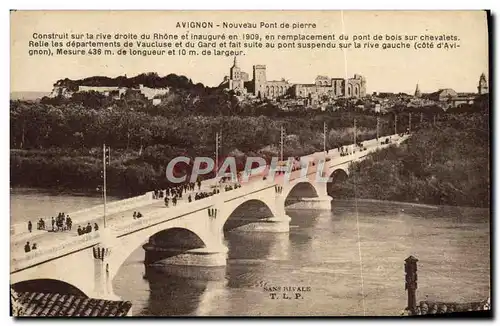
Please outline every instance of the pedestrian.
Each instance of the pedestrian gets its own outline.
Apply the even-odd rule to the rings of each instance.
[[[32,231],[32,222],[30,221],[28,221],[28,229],[31,234]]]
[[[32,250],[36,250],[37,248],[37,247],[36,243],[33,243]]]
[[[72,228],[72,220],[69,215],[67,215],[66,222],[68,230],[71,230]]]
[[[86,227],[86,232],[84,233],[90,233],[92,231],[92,227],[89,221],[88,224]]]
[[[143,215],[139,212],[137,212],[137,219],[141,218],[142,216]]]
[[[52,217],[51,221],[52,227],[52,231],[54,231],[55,221],[54,217]]]
[[[192,202],[191,193],[188,197],[188,202],[191,203]]]
[[[136,219],[137,215],[138,214],[134,211],[133,215],[133,219]]]
[[[98,231],[99,229],[97,222],[96,224],[95,222],[94,227],[94,231]]]
[[[31,251],[31,247],[29,241],[25,244],[24,249],[24,251],[27,253]]]
[[[77,233],[79,236],[83,234],[83,230],[82,230],[81,226],[78,226],[77,231]]]

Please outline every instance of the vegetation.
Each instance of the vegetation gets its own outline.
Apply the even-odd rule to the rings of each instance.
[[[482,113],[464,113],[460,114],[448,114],[439,121],[436,126],[428,125],[420,129],[400,147],[392,147],[373,153],[365,160],[352,165],[349,178],[332,186],[331,192],[334,197],[353,197],[400,201],[443,205],[476,206],[486,207],[490,205],[489,126],[489,115]]]
[[[11,186],[24,186],[96,192],[102,183],[102,143],[111,147],[111,161],[107,169],[108,190],[111,194],[129,196],[167,185],[165,170],[169,161],[177,156],[203,156],[214,157],[216,132],[222,132],[221,156],[228,155],[236,157],[238,168],[242,169],[246,156],[259,156],[268,159],[279,154],[280,127],[286,129],[285,156],[299,156],[323,149],[323,123],[328,127],[327,143],[329,148],[353,143],[353,122],[356,118],[358,141],[375,138],[378,115],[380,137],[394,132],[394,114],[379,115],[374,113],[352,110],[346,105],[344,110],[322,112],[313,110],[281,111],[271,102],[242,102],[230,92],[193,83],[189,78],[172,74],[164,77],[149,73],[130,78],[92,77],[77,81],[61,80],[55,84],[75,89],[78,85],[135,87],[141,84],[152,88],[169,87],[169,92],[162,96],[161,104],[156,105],[131,90],[119,99],[113,99],[96,92],[77,93],[73,98],[44,98],[40,101],[10,101]],[[354,166],[354,177],[333,187],[338,196],[354,195],[354,179],[358,184],[356,190],[359,197],[460,205],[486,205],[489,191],[487,101],[487,96],[483,101],[455,109],[453,113],[436,116],[437,108],[393,108],[398,114],[399,132],[407,129],[411,112],[413,130],[420,129],[410,141],[400,148],[393,148],[376,153],[369,159]],[[188,165],[178,168],[177,174],[188,173],[192,167]],[[437,117],[437,128],[432,126]]]
[[[94,191],[101,184],[102,156],[102,143],[111,147],[111,164],[107,167],[109,192],[119,195],[134,195],[166,184],[165,169],[171,159],[180,155],[191,157],[200,156],[214,157],[216,131],[222,131],[223,135],[221,154],[235,156],[241,170],[246,156],[260,156],[268,159],[277,156],[281,125],[287,132],[285,156],[298,156],[323,149],[323,121],[330,130],[327,141],[330,147],[351,143],[353,139],[353,118],[357,119],[357,134],[358,140],[375,138],[376,117],[345,112],[331,114],[311,113],[299,117],[292,113],[275,116],[226,114],[222,115],[196,113],[173,116],[163,111],[153,114],[123,106],[96,109],[73,103],[56,105],[15,101],[11,103],[11,186],[26,186]],[[392,119],[388,117],[380,119],[380,135],[392,133]],[[178,173],[188,172],[191,167],[187,166]]]

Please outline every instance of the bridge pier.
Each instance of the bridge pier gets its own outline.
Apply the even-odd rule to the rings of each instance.
[[[288,215],[284,214],[282,216],[265,218],[261,218],[257,220],[249,218],[233,218],[233,223],[237,223],[242,225],[231,229],[243,232],[259,232],[280,233],[289,232],[289,223],[291,219]],[[231,221],[226,222],[231,224]]]
[[[94,268],[94,291],[91,297],[102,299],[111,300],[122,300],[114,292],[112,286],[112,280],[110,276],[110,268],[109,259],[111,252],[111,248],[102,245],[98,245],[93,248]]]
[[[228,248],[223,245],[216,247],[187,249],[177,248],[165,248],[153,243],[149,242],[143,245],[145,252],[145,258],[144,263],[148,266],[155,266],[159,267],[172,265],[185,266],[200,266],[209,267],[226,266],[226,261]]]
[[[331,210],[331,205],[332,197],[328,196],[320,196],[322,197],[305,198],[301,198],[300,203],[300,205],[296,206],[305,209],[316,209],[327,210]]]

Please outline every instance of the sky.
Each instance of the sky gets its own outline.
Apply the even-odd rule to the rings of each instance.
[[[352,39],[353,35],[451,35],[458,35],[460,47],[456,49],[406,49],[392,50],[370,49],[325,49],[313,50],[291,49],[250,49],[238,58],[239,66],[252,77],[252,66],[256,64],[266,65],[268,80],[286,79],[293,83],[313,83],[317,74],[343,78],[351,77],[356,73],[365,76],[367,83],[367,92],[400,92],[413,93],[418,82],[421,92],[432,92],[442,88],[451,88],[459,92],[476,92],[480,74],[484,72],[488,78],[488,38],[486,13],[482,11],[263,11],[39,11],[17,11],[11,13],[11,92],[28,91],[50,91],[57,80],[65,78],[78,79],[95,75],[114,77],[122,75],[132,76],[145,72],[155,71],[161,76],[171,73],[180,74],[209,86],[217,86],[228,73],[234,57],[216,56],[94,56],[30,56],[28,44],[34,33],[159,33],[182,34],[188,31],[192,33],[237,34],[247,33],[272,34],[339,34],[344,33]],[[240,23],[251,22],[255,23],[266,22],[311,23],[317,24],[315,29],[286,29],[274,28],[250,30],[226,29],[216,27],[211,30],[176,28],[176,22],[201,21],[214,22],[214,26],[223,22]]]

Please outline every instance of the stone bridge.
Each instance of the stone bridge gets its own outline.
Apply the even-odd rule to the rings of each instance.
[[[363,142],[367,150],[341,157],[336,149],[309,155],[315,164],[310,164],[308,169],[297,170],[288,174],[281,174],[265,180],[261,177],[251,179],[238,188],[189,203],[185,202],[173,207],[165,207],[162,200],[154,200],[151,193],[141,196],[140,200],[130,199],[123,201],[125,209],[130,209],[136,203],[135,209],[147,211],[142,219],[134,219],[130,216],[120,216],[110,221],[107,228],[81,236],[71,236],[63,241],[52,243],[47,239],[47,245],[29,253],[12,252],[10,269],[11,285],[18,291],[58,292],[78,294],[101,299],[118,299],[113,291],[112,282],[120,267],[135,250],[142,245],[145,251],[145,265],[156,265],[225,266],[227,249],[224,243],[224,232],[231,230],[250,232],[288,232],[290,218],[284,209],[287,202],[300,200],[311,209],[331,209],[331,197],[327,196],[327,182],[318,182],[318,177],[333,177],[332,183],[338,177],[348,175],[351,162],[361,160],[370,152],[389,145],[381,145],[375,140]],[[392,134],[392,144],[398,144],[404,139]],[[119,214],[120,201],[112,205],[115,214]],[[49,231],[39,236],[44,239],[52,237]],[[14,245],[18,236],[13,236],[10,243]],[[21,237],[19,243],[24,243],[26,237]],[[324,163],[323,169],[318,169],[321,165],[321,159]],[[95,215],[95,209],[88,210]],[[207,180],[204,187],[211,183]]]

